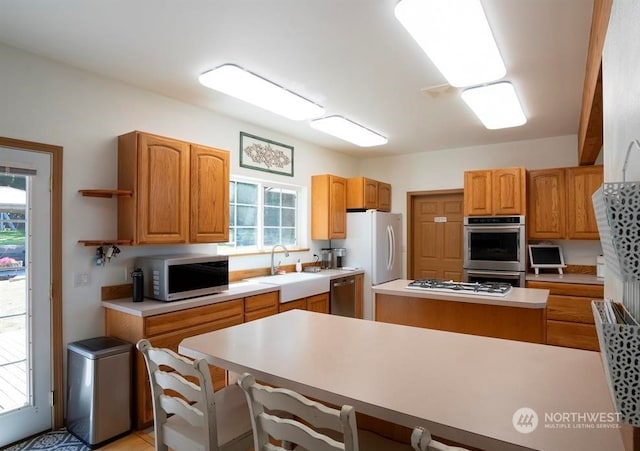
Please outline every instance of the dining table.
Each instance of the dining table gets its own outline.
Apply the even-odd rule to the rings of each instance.
[[[613,451],[624,450],[622,423],[615,409],[607,383],[599,353],[588,351],[364,320],[301,310],[293,310],[185,339],[179,345],[179,353],[192,358],[205,358],[210,364],[237,373],[250,373],[264,383],[294,390],[304,395],[334,405],[353,405],[357,412],[410,428],[421,426],[429,430],[432,435],[483,450]]]

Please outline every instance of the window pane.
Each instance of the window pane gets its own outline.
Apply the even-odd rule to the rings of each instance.
[[[257,232],[256,228],[237,228],[237,235],[236,246],[255,246],[257,243]]]
[[[281,197],[280,190],[272,188],[265,187],[264,192],[264,201],[265,205],[279,206]]]
[[[265,246],[271,246],[280,243],[280,229],[278,228],[265,228],[264,231],[264,242]]]
[[[229,194],[231,203],[235,203],[236,198],[236,194],[235,192],[236,182],[231,181],[230,184]]]
[[[285,227],[295,227],[296,223],[296,214],[294,209],[283,208],[282,211],[282,226]]]
[[[272,207],[264,207],[264,227],[276,227],[280,225],[280,209]]]
[[[282,206],[287,207],[291,207],[295,208],[296,206],[296,193],[294,192],[283,192],[282,195]]]
[[[288,244],[292,245],[296,244],[295,229],[291,228],[284,228],[282,229],[281,230],[281,236],[282,236],[281,240],[284,245]]]
[[[258,193],[256,184],[243,183],[237,182],[237,203],[241,204],[245,204],[256,205],[258,201],[257,193]]]
[[[234,227],[235,225],[235,205],[230,205],[229,213],[230,223],[230,227]]]
[[[257,226],[257,213],[258,211],[256,207],[242,206],[238,205],[237,208],[237,226]]]

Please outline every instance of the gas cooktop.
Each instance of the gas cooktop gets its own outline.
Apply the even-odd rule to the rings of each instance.
[[[510,292],[512,287],[510,284],[498,282],[471,283],[455,282],[450,280],[446,281],[441,279],[418,279],[409,283],[407,288],[412,289],[428,291],[434,291],[464,294],[468,294],[492,296],[504,297]]]

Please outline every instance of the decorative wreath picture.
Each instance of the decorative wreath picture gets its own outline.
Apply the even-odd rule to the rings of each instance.
[[[252,169],[264,171],[289,176],[293,176],[294,172],[293,147],[280,143],[243,132],[240,132],[240,166]]]

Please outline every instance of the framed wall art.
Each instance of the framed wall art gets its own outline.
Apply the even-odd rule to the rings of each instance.
[[[240,132],[240,166],[243,167],[292,177],[294,174],[294,148],[290,146],[243,132]]]

